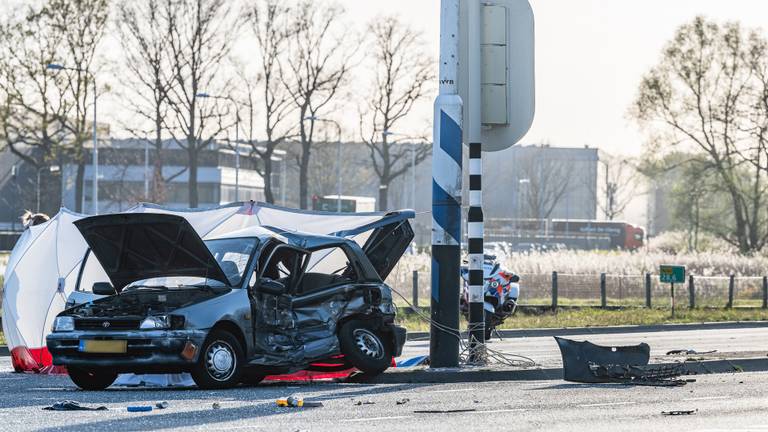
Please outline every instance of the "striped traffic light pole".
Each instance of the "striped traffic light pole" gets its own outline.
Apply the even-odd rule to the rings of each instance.
[[[470,0],[467,4],[467,35],[468,48],[466,52],[467,84],[470,89],[467,98],[467,140],[469,144],[469,207],[467,219],[467,230],[469,269],[468,280],[469,322],[468,326],[469,346],[468,363],[481,364],[484,360],[485,313],[484,308],[484,279],[483,275],[484,255],[483,237],[484,233],[482,205],[482,143],[481,86],[482,65],[481,52],[481,6],[479,0]]]
[[[459,0],[441,0],[439,93],[434,105],[433,138],[432,231],[431,310],[430,367],[457,367],[459,358],[459,335],[457,330],[459,326],[459,288],[461,220],[462,166],[462,102],[457,85],[459,52]]]
[[[484,346],[485,336],[484,297],[483,293],[484,283],[483,271],[484,257],[483,237],[484,233],[482,205],[482,147],[480,142],[470,142],[469,147],[469,204],[467,232],[468,238],[469,272],[469,341],[470,351],[469,362],[474,363],[481,362],[483,357],[481,350]]]

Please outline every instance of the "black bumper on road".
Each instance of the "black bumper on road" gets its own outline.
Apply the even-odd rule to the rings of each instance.
[[[185,371],[195,363],[198,353],[190,361],[182,357],[181,353],[188,341],[193,343],[200,349],[208,332],[199,330],[156,330],[146,331],[136,330],[111,332],[99,331],[77,331],[52,333],[47,338],[47,347],[53,358],[53,365],[71,366],[89,368],[109,368],[121,373],[128,372],[141,373]],[[80,340],[127,340],[127,352],[118,354],[91,353],[79,351]]]

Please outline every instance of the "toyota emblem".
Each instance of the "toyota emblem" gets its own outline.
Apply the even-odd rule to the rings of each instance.
[[[111,326],[109,325],[111,325],[109,321],[105,321],[102,323],[102,327],[107,328]]]

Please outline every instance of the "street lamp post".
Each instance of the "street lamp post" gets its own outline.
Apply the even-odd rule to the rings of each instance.
[[[336,126],[337,132],[337,154],[336,163],[337,185],[337,212],[341,212],[342,181],[341,172],[341,128],[338,122],[334,120],[330,119],[322,118],[315,116],[307,116],[302,120],[317,121],[322,122],[331,123]]]
[[[97,128],[97,88],[95,76],[92,72],[78,68],[73,68],[54,63],[50,63],[45,67],[50,70],[66,70],[85,73],[91,77],[93,85],[93,128],[92,137],[93,141],[92,162],[93,171],[92,184],[92,212],[97,215],[99,210],[98,203],[98,178],[99,174],[98,157]]]
[[[46,167],[41,167],[37,169],[36,198],[36,213],[40,213],[40,202],[41,190],[40,186],[41,178],[41,173]],[[52,173],[58,172],[60,169],[60,167],[56,165],[52,165],[46,168],[50,169],[48,170]]]
[[[199,93],[195,96],[202,98],[206,98],[226,100],[233,104],[235,108],[236,117],[235,134],[235,202],[239,202],[239,171],[240,167],[239,136],[240,117],[239,112],[240,105],[230,96],[217,96],[206,93]]]
[[[416,156],[415,149],[416,143],[412,142],[410,147],[411,165],[411,204],[411,208],[415,210],[416,203],[415,170],[416,160]],[[385,129],[382,133],[382,137],[391,136],[402,136],[408,138],[413,138],[410,136],[405,134],[393,132]]]

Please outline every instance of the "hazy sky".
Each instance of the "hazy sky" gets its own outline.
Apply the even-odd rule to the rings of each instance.
[[[679,26],[699,14],[721,21],[737,20],[750,27],[759,27],[768,23],[768,1],[752,0],[530,0],[535,15],[536,33],[536,113],[532,128],[521,142],[528,143],[546,141],[559,146],[596,146],[609,152],[635,154],[640,153],[643,140],[642,133],[625,115],[634,97],[642,75],[657,62],[661,50]],[[388,0],[383,2],[367,0],[341,0],[354,20],[368,20],[380,13],[398,13],[412,24],[425,32],[425,38],[437,56],[439,29],[439,0]],[[429,103],[420,108],[420,117],[429,117]]]
[[[643,134],[626,116],[642,75],[657,62],[661,50],[679,26],[699,14],[721,21],[737,20],[749,27],[758,27],[768,23],[768,1],[758,0],[530,0],[534,11],[536,27],[536,113],[532,128],[521,142],[526,143],[548,142],[557,146],[595,146],[613,153],[638,154],[644,141]],[[335,0],[346,8],[350,26],[362,30],[365,24],[379,15],[395,13],[424,33],[424,40],[436,59],[438,54],[439,22],[439,0]],[[399,133],[418,134],[429,130],[433,96],[429,97],[399,129]],[[346,126],[345,137],[349,139],[357,125],[356,109],[322,114],[340,120]],[[114,124],[124,111],[111,94],[103,100],[104,112]],[[371,77],[364,66],[353,72],[353,92],[361,93]],[[0,10],[10,10],[37,0],[0,0]],[[244,40],[245,50],[251,49],[249,42]]]

